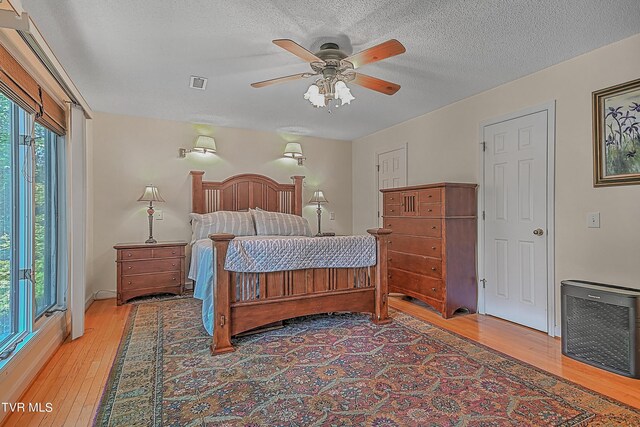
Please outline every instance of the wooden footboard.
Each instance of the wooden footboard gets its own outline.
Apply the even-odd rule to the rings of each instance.
[[[267,273],[239,273],[223,270],[229,243],[235,236],[231,234],[213,234],[209,236],[216,250],[216,279],[213,287],[215,314],[211,350],[212,354],[226,353],[234,350],[230,337],[240,333],[275,322],[300,316],[340,311],[371,313],[374,323],[388,323],[387,250],[388,236],[392,231],[385,229],[370,229],[369,233],[376,237],[377,245],[377,264],[371,267],[357,268],[329,268],[271,272]]]

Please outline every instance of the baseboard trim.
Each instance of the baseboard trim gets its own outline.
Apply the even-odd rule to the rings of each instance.
[[[94,294],[93,293],[89,295],[90,296],[86,299],[85,306],[85,312],[88,310],[91,305],[95,300]]]

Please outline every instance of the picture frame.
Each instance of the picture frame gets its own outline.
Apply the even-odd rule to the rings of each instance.
[[[640,79],[631,81],[592,92],[594,168],[594,187],[640,184]]]

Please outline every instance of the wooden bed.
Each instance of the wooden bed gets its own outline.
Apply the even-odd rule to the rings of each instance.
[[[390,321],[388,316],[387,263],[387,247],[390,230],[373,229],[369,231],[377,240],[377,264],[371,267],[357,268],[322,268],[264,273],[239,273],[223,270],[229,242],[236,236],[229,234],[213,234],[209,236],[217,253],[215,286],[213,286],[215,314],[211,352],[217,354],[233,351],[232,336],[269,324],[298,316],[342,311],[371,313],[373,323],[386,323]],[[224,210],[239,211],[255,208],[298,215],[302,214],[302,188],[304,176],[292,176],[293,184],[280,184],[267,177],[254,174],[237,175],[220,182],[203,181],[204,172],[192,170],[192,211],[200,214]],[[249,285],[252,291],[245,293],[244,299],[236,299],[236,281]]]

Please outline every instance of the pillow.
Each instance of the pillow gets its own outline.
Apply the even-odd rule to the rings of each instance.
[[[219,211],[206,214],[191,213],[190,215],[192,226],[192,243],[197,240],[207,238],[209,234],[220,233],[229,233],[238,236],[249,236],[256,235],[256,232],[251,214],[249,212],[231,211]]]
[[[251,214],[255,222],[256,234],[261,236],[265,235],[286,236],[312,236],[311,230],[308,221],[304,218],[300,216],[254,209],[250,209]]]

